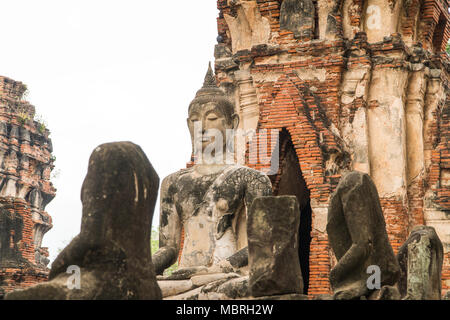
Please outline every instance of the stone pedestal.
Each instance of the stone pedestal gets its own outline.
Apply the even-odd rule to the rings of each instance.
[[[255,199],[248,215],[248,242],[249,248],[250,284],[250,291],[253,297],[299,293],[303,293],[303,283],[298,253],[298,233],[300,218],[299,208],[296,196],[281,196],[279,197],[261,197]]]

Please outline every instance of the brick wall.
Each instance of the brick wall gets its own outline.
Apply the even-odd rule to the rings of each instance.
[[[327,103],[323,103],[319,94],[325,98],[327,90],[325,85],[312,82],[302,81],[295,73],[291,72],[297,65],[286,65],[282,67],[286,72],[284,76],[280,77],[276,83],[269,87],[261,88],[260,93],[266,90],[266,94],[261,94],[263,103],[261,110],[260,119],[258,128],[259,132],[269,132],[259,130],[281,129],[286,129],[289,133],[297,153],[303,177],[310,192],[313,221],[315,214],[315,209],[327,204],[331,189],[335,187],[340,175],[333,172],[326,172],[325,167],[326,159],[330,150],[339,150],[339,146],[342,142],[338,140],[329,129],[331,122],[325,111]],[[329,247],[326,233],[313,230],[312,234],[310,258],[310,279],[309,294],[318,294],[329,293],[330,288],[328,278],[330,267]],[[255,165],[251,164],[258,162],[255,154],[249,154],[248,164],[258,170],[268,166],[260,163]],[[322,87],[317,95],[311,92],[310,88],[313,84]],[[268,66],[261,66],[252,70],[256,72],[266,72]],[[269,142],[271,138],[266,138],[260,133],[258,139]],[[335,95],[332,89],[329,95]],[[335,112],[330,115],[336,117]],[[276,69],[280,66],[272,66]],[[336,81],[332,78],[330,82]]]
[[[446,97],[448,90],[449,58],[438,51],[444,50],[450,34],[448,7],[447,2],[439,0],[411,1],[399,14],[399,33],[387,34],[382,42],[368,43],[364,28],[365,15],[363,2],[354,0],[345,13],[340,8],[334,13],[337,23],[334,35],[320,38],[316,29],[314,39],[296,39],[291,31],[280,29],[279,16],[282,1],[257,0],[257,7],[262,17],[269,22],[271,34],[268,41],[230,54],[228,58],[232,63],[224,63],[224,56],[215,65],[217,77],[222,85],[234,89],[234,96],[239,96],[239,85],[235,80],[234,72],[244,70],[250,72],[257,97],[260,111],[258,129],[286,129],[289,133],[296,150],[304,180],[310,192],[313,226],[311,234],[309,295],[314,295],[331,292],[328,278],[330,269],[335,262],[330,250],[324,225],[329,198],[344,171],[353,167],[354,151],[343,140],[343,127],[353,123],[357,110],[379,107],[379,100],[368,101],[366,92],[370,90],[370,72],[396,69],[406,73],[412,72],[411,63],[424,64],[428,69],[441,70],[439,82]],[[432,155],[425,162],[430,161],[431,165],[425,169],[423,178],[407,188],[402,195],[379,195],[390,240],[395,253],[405,240],[414,225],[426,223],[424,215],[425,206],[446,212],[450,210],[450,190],[444,170],[450,169],[448,113],[448,104],[441,103],[424,133],[424,149]],[[342,90],[348,87],[343,74],[349,70],[359,71],[370,70],[365,92],[354,92],[355,98],[349,103],[343,104],[341,100]],[[232,51],[231,32],[224,15],[237,16],[239,10],[227,0],[218,0],[219,17],[217,18],[218,30],[221,40],[218,46],[226,46]],[[449,256],[446,252],[443,275],[443,292],[448,291],[449,273]],[[256,163],[256,155],[248,153],[248,165],[258,169],[266,168],[267,164]],[[343,30],[353,30],[353,38],[347,39],[343,37]],[[343,15],[348,15],[349,26],[343,25]],[[407,93],[408,82],[397,91]],[[316,20],[327,21],[326,17],[319,17],[316,11]],[[318,28],[323,31],[326,26],[318,24]],[[278,177],[272,177],[275,186]],[[425,52],[421,53],[418,47],[423,47]]]
[[[424,0],[420,9],[421,14],[420,21],[420,26],[419,30],[420,34],[419,39],[422,41],[425,48],[431,50],[438,51],[445,51],[446,45],[450,37],[450,28],[449,23],[450,15],[448,11],[448,5],[446,1],[442,0]],[[417,7],[412,4],[409,8],[412,16]]]

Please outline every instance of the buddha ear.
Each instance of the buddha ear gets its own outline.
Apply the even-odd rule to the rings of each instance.
[[[188,118],[187,117],[186,122],[189,130],[190,132],[193,128],[192,124],[193,125],[192,121]]]
[[[239,115],[235,113],[235,114],[232,115],[232,121],[233,129],[237,129],[239,125],[240,121],[240,119]]]

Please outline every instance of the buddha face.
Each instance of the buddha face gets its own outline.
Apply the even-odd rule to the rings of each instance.
[[[219,108],[218,102],[210,101],[212,102],[198,103],[193,103],[189,111],[189,117],[187,120],[193,147],[196,152],[200,151],[204,153],[208,150],[212,150],[212,156],[215,156],[215,150],[220,150],[226,154],[227,138],[230,139],[230,130],[237,129],[239,122],[239,116],[236,114],[226,114],[224,108]]]

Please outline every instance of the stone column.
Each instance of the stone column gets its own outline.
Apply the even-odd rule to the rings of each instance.
[[[427,70],[422,63],[416,63],[411,65],[412,72],[410,74],[406,97],[406,140],[407,162],[407,187],[409,210],[409,231],[414,225],[424,225],[423,208],[423,203],[424,191],[423,187],[424,169],[424,143],[423,120],[424,100],[427,84]]]
[[[374,67],[369,95],[368,123],[369,127],[369,151],[371,175],[378,189],[392,247],[395,252],[406,239],[407,235],[407,218],[406,205],[407,201],[406,188],[406,123],[404,94],[407,85],[408,71],[402,67],[386,66],[384,61]]]
[[[256,90],[253,85],[253,80],[250,74],[250,70],[239,70],[234,73],[237,83],[239,87],[239,111],[241,119],[241,128],[245,130],[254,130],[256,129],[259,117],[259,108]]]
[[[426,93],[424,99],[424,164],[427,171],[428,172],[432,163],[432,152],[435,148],[436,139],[439,133],[437,129],[437,120],[436,114],[438,106],[445,100],[445,95],[440,76],[440,70],[436,69],[431,69],[429,75]]]
[[[371,66],[367,54],[363,48],[366,43],[366,39],[363,34],[359,34],[354,40],[352,53],[343,76],[341,90],[342,91],[341,100],[342,105],[341,124],[342,137],[349,147],[351,153],[353,170],[370,174],[369,151],[369,146],[367,105],[371,75]]]
[[[343,35],[345,38],[350,39],[357,33],[361,31],[361,21],[362,17],[361,14],[364,8],[364,4],[362,1],[348,0],[344,0],[342,6],[342,15]]]

